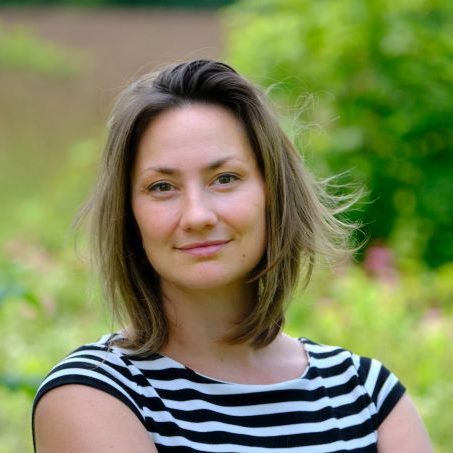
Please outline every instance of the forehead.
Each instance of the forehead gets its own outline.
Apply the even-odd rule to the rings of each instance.
[[[141,167],[152,161],[157,161],[161,164],[187,163],[193,161],[200,162],[233,158],[246,161],[255,159],[247,134],[243,125],[235,115],[224,107],[212,104],[193,103],[181,106],[165,111],[154,118],[144,131],[138,144],[135,167]]]

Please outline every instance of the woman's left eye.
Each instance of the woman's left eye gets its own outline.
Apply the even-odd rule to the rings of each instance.
[[[232,174],[223,174],[219,176],[218,176],[216,181],[217,181],[218,184],[224,185],[229,184],[239,179],[238,178],[238,177]]]

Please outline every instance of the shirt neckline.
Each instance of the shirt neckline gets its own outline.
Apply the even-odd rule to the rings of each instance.
[[[183,369],[192,374],[204,380],[208,380],[212,383],[234,386],[241,386],[249,388],[268,388],[286,386],[289,384],[294,383],[306,378],[307,375],[312,365],[312,357],[309,348],[306,346],[311,342],[307,338],[299,337],[298,340],[302,347],[307,359],[307,364],[302,374],[297,377],[269,384],[253,384],[243,383],[219,379],[201,373],[170,357],[160,353],[156,353],[155,356],[159,358],[164,359],[178,368]]]

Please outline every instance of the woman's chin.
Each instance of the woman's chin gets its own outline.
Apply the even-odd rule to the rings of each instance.
[[[180,290],[195,291],[231,291],[234,287],[243,286],[245,283],[246,279],[237,279],[214,273],[205,273],[203,274],[193,275],[193,276],[170,281],[162,279],[162,287],[165,291],[165,286],[168,285],[179,288]]]

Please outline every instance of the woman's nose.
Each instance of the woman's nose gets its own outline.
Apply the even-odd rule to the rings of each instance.
[[[180,223],[182,228],[187,231],[196,230],[201,230],[213,227],[217,222],[217,215],[214,209],[212,202],[210,199],[209,194],[205,194],[203,190],[196,190],[189,193],[182,200],[182,211]]]

